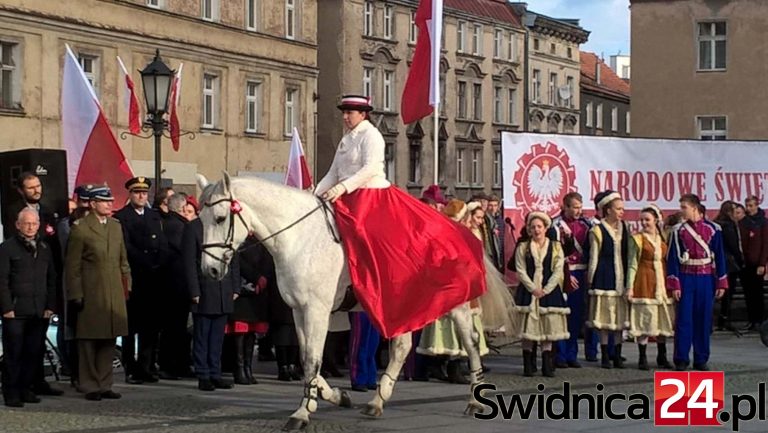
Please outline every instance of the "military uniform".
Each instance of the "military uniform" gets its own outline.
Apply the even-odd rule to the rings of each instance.
[[[166,265],[169,255],[169,245],[163,230],[163,225],[160,213],[150,208],[135,209],[130,203],[114,215],[121,223],[132,276],[132,290],[127,303],[130,335],[125,339],[123,346],[123,356],[127,373],[142,380],[154,381],[155,361],[161,323],[161,299],[167,281],[166,274]],[[152,183],[147,178],[137,177],[128,181],[125,186],[130,191],[147,191]],[[138,361],[134,363],[134,347],[133,338],[137,334],[139,339]]]

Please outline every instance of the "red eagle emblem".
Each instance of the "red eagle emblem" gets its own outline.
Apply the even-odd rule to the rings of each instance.
[[[517,162],[518,167],[514,174],[513,180],[516,208],[526,214],[532,211],[540,211],[554,216],[559,212],[562,199],[567,193],[576,191],[575,181],[576,177],[575,167],[571,165],[569,156],[565,150],[560,148],[554,142],[548,142],[544,145],[538,143],[533,145],[530,151],[522,156]]]

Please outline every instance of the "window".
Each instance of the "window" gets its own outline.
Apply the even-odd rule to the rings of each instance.
[[[538,51],[540,46],[540,42],[539,39],[534,38],[533,45],[533,49],[537,51]]]
[[[726,22],[714,22],[698,23],[699,55],[699,70],[726,70]]]
[[[556,73],[551,73],[549,80],[549,105],[556,106],[557,98],[557,81],[558,77]]]
[[[626,127],[625,129],[627,134],[630,134],[631,132],[631,113],[628,111],[626,114]]]
[[[474,112],[473,120],[482,120],[482,85],[479,83],[475,83],[473,86],[473,114]]]
[[[217,112],[219,80],[218,76],[211,74],[203,74],[203,109],[202,128],[215,128],[218,120]]]
[[[390,5],[386,5],[384,11],[384,38],[391,39],[393,35],[393,7]]]
[[[299,0],[286,0],[285,14],[286,18],[285,27],[286,25],[286,39],[295,39],[296,35],[296,2]]]
[[[482,55],[482,43],[483,29],[482,25],[476,24],[474,27],[472,39],[472,54],[480,56]]]
[[[246,0],[246,30],[258,30],[259,12],[259,0]]]
[[[501,58],[502,48],[502,43],[503,33],[501,29],[495,29],[494,34],[494,48],[493,57],[496,58]]]
[[[364,5],[364,21],[363,34],[366,36],[372,36],[373,32],[373,5],[371,1],[366,1]]]
[[[373,68],[364,68],[363,79],[363,96],[367,97],[372,99],[372,79],[374,71]]]
[[[386,111],[392,111],[394,106],[394,73],[391,71],[384,71],[383,88],[384,99],[383,108]]]
[[[539,103],[541,98],[541,71],[534,69],[533,74],[532,81],[533,79],[532,88],[532,98],[533,102]]]
[[[162,9],[164,6],[165,0],[146,0],[146,2],[147,6],[158,9]]]
[[[292,135],[293,127],[299,127],[299,102],[298,97],[299,91],[295,88],[287,88],[285,94],[284,134],[288,136]]]
[[[508,109],[507,118],[508,124],[512,125],[516,124],[517,98],[517,89],[508,89]]]
[[[203,20],[210,21],[215,21],[219,19],[219,0],[201,0],[201,16]]]
[[[555,55],[557,54],[557,50],[556,45],[555,43],[551,43],[550,46],[550,54]]]
[[[446,149],[447,145],[445,140],[438,140],[438,168],[437,166],[438,173],[438,181],[440,184],[444,184],[445,178],[446,153]]]
[[[594,107],[592,102],[588,102],[586,105],[585,112],[586,110],[585,117],[585,126],[591,128],[593,125],[593,113]]]
[[[21,84],[20,79],[19,48],[19,44],[4,41],[0,41],[0,108],[5,109],[21,109]]]
[[[703,116],[697,118],[700,140],[727,140],[727,124],[726,117],[722,116],[708,116],[704,117]]]
[[[601,103],[597,105],[595,126],[598,130],[603,128],[603,104]]]
[[[100,82],[99,81],[99,60],[98,56],[88,55],[82,54],[78,54],[78,61],[84,72],[86,77],[93,88],[97,96],[99,95]]]
[[[466,48],[465,45],[466,31],[466,27],[467,23],[463,21],[459,21],[457,27],[457,52],[464,52]]]
[[[390,182],[395,183],[395,143],[385,143],[385,173],[386,177]]]
[[[461,119],[467,119],[467,83],[463,81],[459,81],[458,84],[457,99],[458,97],[458,110],[457,117]]]
[[[501,160],[502,154],[500,150],[494,150],[493,169],[494,169],[493,174],[493,188],[501,188],[502,184],[502,162]]]
[[[445,117],[447,112],[446,109],[446,102],[445,104],[446,98],[446,77],[443,73],[440,76],[440,87],[441,103],[439,104],[441,112],[440,115]]]
[[[472,152],[471,177],[471,183],[477,185],[482,183],[482,149],[473,149]]]
[[[494,113],[493,118],[495,123],[501,123],[503,118],[503,108],[502,95],[503,95],[501,87],[494,87]]]
[[[571,47],[568,47],[567,50],[567,56],[570,60],[573,56],[573,51]]]
[[[616,107],[612,107],[611,110],[611,131],[616,132],[618,131],[618,108]]]
[[[261,106],[260,101],[261,87],[261,83],[256,81],[248,81],[246,84],[246,117],[245,128],[246,132],[255,133],[259,132],[260,122],[260,114]]]
[[[421,153],[422,149],[421,140],[415,139],[411,140],[409,148],[409,176],[408,183],[419,184],[421,180]]]
[[[462,148],[458,148],[457,151],[456,161],[457,165],[457,184],[465,184],[466,182],[466,149]]]
[[[570,108],[574,108],[575,91],[574,86],[574,78],[570,76],[568,78],[567,76],[568,99],[566,100],[564,105]]]
[[[418,32],[418,28],[415,21],[415,17],[416,13],[415,11],[411,11],[410,13],[409,30],[409,43],[415,44],[417,40]]]
[[[515,32],[510,32],[509,36],[507,49],[508,53],[507,54],[508,60],[512,61],[516,61],[517,55],[517,40]]]

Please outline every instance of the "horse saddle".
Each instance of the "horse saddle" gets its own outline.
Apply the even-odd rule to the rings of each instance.
[[[343,299],[341,303],[337,308],[332,311],[332,313],[341,312],[349,312],[358,305],[358,301],[355,296],[354,291],[351,285],[347,287]]]

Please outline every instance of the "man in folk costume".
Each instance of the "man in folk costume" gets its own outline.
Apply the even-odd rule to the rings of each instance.
[[[568,319],[568,329],[570,336],[567,340],[559,341],[557,345],[555,364],[557,368],[582,368],[577,359],[578,355],[578,339],[585,322],[586,303],[587,299],[586,274],[589,255],[589,242],[588,235],[592,225],[582,214],[583,198],[579,193],[573,192],[566,195],[563,200],[562,214],[555,218],[547,233],[548,238],[560,242],[563,248],[570,277],[570,286],[571,290],[568,294],[567,301],[570,312]],[[585,351],[588,357],[596,357],[596,338],[593,343],[585,332]]]
[[[346,132],[339,145],[328,173],[317,185],[316,194],[335,204],[335,219],[345,248],[351,280],[356,295],[376,329],[386,338],[419,329],[456,307],[486,292],[482,243],[468,231],[446,218],[437,218],[433,210],[405,192],[390,185],[385,176],[385,143],[382,135],[366,118],[373,108],[366,96],[344,96],[338,108],[342,111]]]
[[[590,299],[588,326],[600,331],[601,355],[601,367],[606,368],[624,368],[621,352],[622,331],[629,327],[628,305],[625,298],[628,243],[630,239],[629,229],[623,219],[623,200],[617,192],[605,191],[594,197],[602,214],[601,223],[590,229],[590,255],[587,275]],[[615,344],[610,345],[609,338],[613,334]],[[610,356],[609,347],[614,347],[614,355]]]
[[[685,222],[677,225],[672,231],[667,259],[667,288],[678,303],[676,318],[674,364],[678,371],[687,370],[689,363],[689,353],[692,345],[694,354],[693,365],[694,369],[707,372],[710,353],[710,335],[712,327],[712,311],[715,298],[720,299],[728,288],[727,269],[720,226],[705,219],[704,215],[705,209],[696,195],[686,194],[680,200],[680,208]]]

